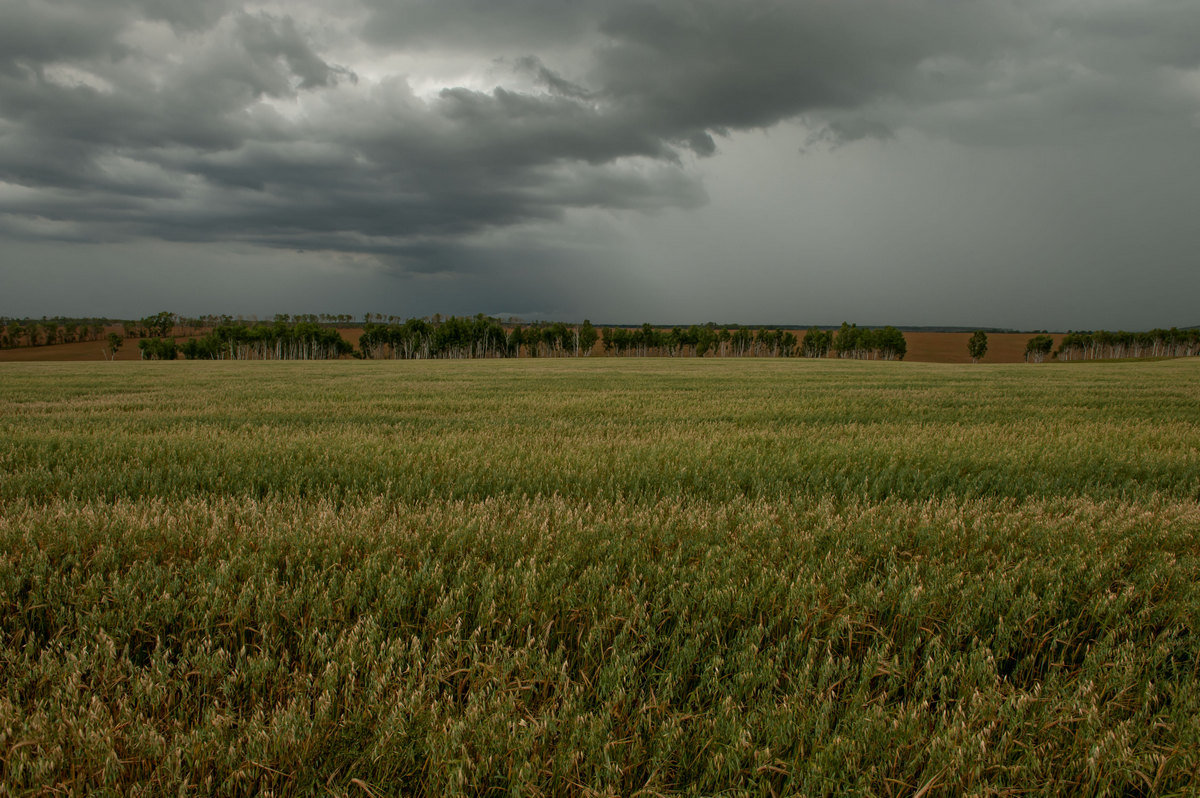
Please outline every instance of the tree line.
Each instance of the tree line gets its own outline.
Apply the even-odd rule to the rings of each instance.
[[[250,324],[225,317],[208,334],[187,339],[181,344],[169,337],[145,338],[138,342],[142,359],[157,360],[175,359],[180,355],[188,359],[233,360],[303,360],[335,359],[353,353],[353,346],[334,329],[311,321],[289,321],[279,318],[275,322]]]
[[[602,345],[605,353],[616,356],[632,356],[703,357],[709,355],[720,357],[735,356],[768,356],[791,355],[796,347],[796,336],[792,332],[746,328],[718,328],[715,324],[674,327],[669,330],[659,329],[646,322],[639,328],[605,328],[602,335]]]
[[[1200,355],[1200,328],[1179,329],[1175,328],[1137,332],[1100,330],[1089,332],[1072,332],[1065,334],[1056,350],[1051,335],[1041,334],[1028,339],[1025,351],[1025,362],[1041,363],[1048,357],[1066,361],[1160,357],[1184,357]]]
[[[1184,329],[1171,328],[1137,332],[1096,330],[1092,332],[1069,332],[1061,341],[1055,355],[1060,360],[1083,360],[1156,357],[1183,357],[1200,355],[1200,328]]]
[[[587,320],[577,327],[563,323],[538,323],[525,327],[519,324],[506,326],[497,319],[480,314],[472,318],[447,317],[411,318],[403,322],[365,322],[359,344],[359,356],[371,359],[448,359],[584,356],[591,354],[599,337],[599,331]]]
[[[17,348],[100,340],[109,323],[107,319],[95,318],[82,319],[61,317],[49,318],[44,317],[39,320],[29,319],[0,319],[0,348]]]
[[[580,326],[562,323],[506,324],[482,314],[473,318],[411,318],[405,321],[365,322],[360,340],[358,356],[377,359],[472,358],[501,357],[578,357],[591,355],[599,342],[604,353],[611,356],[660,357],[826,357],[831,350],[839,357],[866,359],[902,359],[908,350],[903,334],[893,326],[874,330],[845,323],[836,333],[813,326],[800,340],[792,331],[762,328],[720,327],[712,323],[665,329],[646,323],[637,328],[609,327],[599,330],[587,319]]]
[[[908,350],[902,333],[895,327],[872,329],[845,323],[835,332],[815,327],[809,328],[800,339],[792,331],[763,328],[719,327],[714,324],[658,329],[647,323],[640,328],[607,328],[603,331],[602,342],[605,352],[616,356],[769,357],[827,357],[832,350],[837,357],[861,359],[902,359]]]
[[[124,336],[109,332],[106,356],[113,357],[124,339],[137,339],[142,359],[330,359],[349,355],[369,359],[506,358],[529,357],[583,357],[600,349],[610,356],[661,357],[787,357],[875,359],[902,359],[908,350],[904,336],[896,327],[863,328],[845,322],[835,331],[812,327],[800,337],[788,330],[709,324],[665,329],[646,323],[637,328],[609,327],[601,330],[587,320],[578,325],[555,322],[535,322],[528,325],[487,316],[407,318],[365,313],[357,351],[332,325],[352,323],[346,314],[280,314],[271,322],[252,322],[227,316],[182,317],[165,311],[134,321],[122,321]],[[46,322],[46,329],[70,330],[70,334],[55,334],[36,339],[57,342],[73,339],[76,328]],[[7,342],[27,334],[25,325],[3,326]],[[100,340],[109,322],[105,319],[89,328],[89,340]],[[191,333],[182,344],[175,339],[175,331],[182,327]]]
[[[360,341],[358,356],[373,359],[579,357],[591,355],[599,342],[604,353],[613,356],[652,357],[826,357],[831,350],[839,357],[866,359],[902,359],[908,349],[903,334],[894,327],[870,329],[844,323],[836,333],[813,327],[800,339],[788,330],[723,327],[712,324],[662,329],[647,323],[638,328],[610,327],[599,330],[587,319],[580,325],[569,325],[562,322],[506,325],[482,314],[472,318],[413,318],[385,323],[366,321]]]
[[[349,314],[277,314],[271,323],[226,316],[184,317],[165,311],[133,321],[64,318],[14,319],[0,317],[0,348],[102,340],[111,325],[121,323],[124,335],[108,331],[106,356],[113,357],[124,339],[137,338],[142,359],[328,359],[349,356],[370,359],[451,359],[588,356],[599,350],[613,357],[790,357],[901,360],[907,353],[907,341],[896,327],[868,328],[845,322],[835,331],[812,326],[800,336],[790,330],[710,324],[662,328],[646,323],[638,327],[595,327],[588,319],[578,326],[559,322],[523,323],[486,316],[407,318],[365,313],[358,349],[342,338],[335,326],[354,324]],[[1160,328],[1143,332],[1111,331],[1069,332],[1055,350],[1052,336],[1038,334],[1027,341],[1024,360],[1031,362],[1154,357],[1200,356],[1200,328]],[[987,355],[987,334],[976,330],[967,345],[973,363]],[[182,344],[174,339],[181,327],[189,337]]]
[[[40,319],[0,317],[0,349],[4,349],[107,340],[109,327],[119,327],[121,331],[118,335],[125,339],[160,338],[195,335],[232,321],[251,327],[263,324],[255,317],[249,319],[218,315],[184,316],[164,311],[138,319],[115,320],[101,317],[44,317]],[[305,323],[326,326],[349,326],[355,323],[352,314],[278,314],[273,320],[292,324]]]
[[[563,323],[504,324],[498,319],[480,314],[474,317],[430,317],[373,321],[366,315],[357,351],[333,329],[308,321],[295,322],[283,315],[271,323],[248,324],[225,317],[208,334],[186,340],[182,345],[162,334],[167,319],[144,326],[150,335],[138,342],[143,359],[326,359],[348,355],[368,359],[444,359],[582,357],[595,353],[598,343],[609,356],[660,357],[827,357],[831,353],[840,358],[897,360],[903,358],[908,349],[903,334],[895,327],[872,329],[844,323],[836,332],[812,327],[799,339],[792,331],[707,324],[661,329],[645,322],[640,328],[609,327],[601,330],[586,319],[580,326]]]

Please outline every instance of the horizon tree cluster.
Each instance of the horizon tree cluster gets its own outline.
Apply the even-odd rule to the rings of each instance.
[[[108,320],[99,318],[79,319],[64,317],[42,318],[38,321],[30,318],[0,320],[0,348],[7,349],[23,347],[31,347],[99,340],[104,333]]]
[[[367,359],[441,359],[582,357],[598,353],[622,357],[787,357],[900,360],[908,353],[905,335],[895,326],[875,328],[844,322],[836,330],[812,326],[800,338],[792,330],[753,326],[707,324],[662,328],[647,322],[638,327],[612,326],[600,329],[586,319],[582,324],[536,321],[527,325],[514,318],[440,316],[407,318],[373,313],[363,314],[358,349],[343,338],[336,327],[356,325],[349,314],[277,314],[272,322],[259,322],[256,317],[202,315],[192,318],[164,311],[135,320],[56,317],[37,320],[0,317],[0,349],[107,340],[106,357],[113,360],[122,340],[138,339],[141,359],[327,359],[350,356]],[[1027,341],[1024,361],[1040,363],[1049,358],[1065,361],[1200,356],[1200,327],[1174,328],[1136,332],[1096,330],[1066,333],[1056,350],[1053,337],[1044,330]],[[987,333],[976,329],[967,344],[972,362],[978,363],[988,352]],[[110,331],[118,324],[123,333]]]
[[[988,340],[986,332],[982,330],[976,330],[968,341],[968,353],[973,363],[977,363],[984,358],[988,349]]]
[[[893,360],[902,360],[907,353],[907,343],[903,334],[898,328],[891,326],[875,329],[858,327],[844,321],[831,342],[833,350],[839,358]]]
[[[449,317],[411,318],[401,323],[394,320],[386,324],[366,321],[359,343],[359,356],[369,359],[458,359],[585,356],[591,354],[599,338],[599,331],[588,321],[576,326],[560,322],[505,326],[498,319],[480,314],[472,318]]]
[[[1076,332],[1068,333],[1061,341],[1055,355],[1060,361],[1155,357],[1184,357],[1200,355],[1200,329],[1194,328],[1185,330],[1161,328],[1143,332],[1111,331]]]
[[[721,328],[713,324],[673,328],[669,331],[657,329],[648,323],[637,329],[605,328],[602,340],[605,351],[616,356],[769,357],[795,357],[824,358],[833,350],[841,357],[864,359],[902,359],[908,348],[902,333],[895,326],[876,329],[860,328],[845,322],[837,332],[811,327],[800,340],[792,331],[766,328],[730,327]]]
[[[1025,348],[1024,357],[1026,362],[1040,363],[1044,362],[1045,358],[1051,355],[1054,344],[1053,338],[1050,335],[1042,334],[1029,339]]]
[[[409,359],[511,357],[511,335],[495,320],[481,315],[473,319],[435,317],[432,321],[421,318],[411,318],[401,323],[392,322],[384,323],[372,322],[368,313],[359,342],[359,355],[368,359]]]
[[[703,357],[711,354],[717,357],[732,357],[789,355],[796,344],[795,334],[764,329],[756,330],[742,327],[718,328],[715,324],[693,325],[686,328],[677,326],[666,331],[645,322],[640,328],[631,329],[616,327],[605,329],[602,339],[605,352],[617,356],[630,356]]]
[[[313,360],[336,359],[351,353],[354,347],[334,329],[309,321],[294,322],[280,316],[274,323],[260,323],[251,325],[226,317],[211,332],[198,338],[189,338],[180,346],[172,339],[146,339],[138,344],[143,347],[143,358],[156,359],[169,359],[175,357],[170,351],[175,350],[189,359],[232,360]],[[164,342],[151,345],[148,341]]]

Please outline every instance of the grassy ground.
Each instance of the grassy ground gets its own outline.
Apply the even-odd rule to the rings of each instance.
[[[0,367],[0,773],[7,791],[330,794],[925,794],[1192,794],[1200,756],[1200,363],[1176,361],[1045,368],[794,361],[591,361],[11,364]]]

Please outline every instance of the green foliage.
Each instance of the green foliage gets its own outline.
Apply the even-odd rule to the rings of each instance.
[[[432,320],[412,318],[403,323],[391,322],[387,324],[366,323],[359,344],[364,357],[371,359],[460,359],[516,356],[524,344],[534,356],[543,339],[559,354],[570,340],[573,346],[574,334],[561,324],[554,328],[549,337],[518,327],[509,332],[495,319],[480,314],[472,319],[451,316],[443,319],[439,315]]]
[[[813,358],[822,358],[826,357],[833,343],[833,334],[829,331],[823,330],[813,326],[806,332],[801,344],[801,352],[804,357]]]
[[[186,340],[180,349],[187,359],[227,360],[309,360],[336,359],[351,353],[353,347],[335,330],[312,321],[290,321],[284,316],[277,316],[273,323],[260,323],[252,326],[226,318],[207,335]]]
[[[1172,328],[1168,330],[1158,329],[1137,333],[1122,331],[1112,332],[1101,330],[1088,333],[1069,333],[1063,338],[1055,355],[1059,360],[1086,360],[1154,357],[1183,357],[1200,355],[1200,329],[1194,328],[1183,330]]]
[[[50,318],[43,317],[39,320],[29,318],[19,319],[0,317],[0,348],[13,348],[25,346],[35,346],[45,343],[68,343],[82,341],[95,341],[101,339],[107,319],[59,317]]]
[[[22,340],[26,335],[26,328],[19,322],[14,320],[8,323],[5,328],[3,342],[5,348],[14,348],[22,345]]]
[[[169,337],[172,333],[176,320],[176,315],[167,311],[162,311],[155,315],[143,318],[140,322],[141,327],[144,331],[144,335],[153,336],[163,338]]]
[[[897,360],[902,360],[907,352],[907,343],[901,331],[893,326],[876,329],[860,328],[844,321],[833,340],[833,348],[839,358]]]
[[[977,362],[985,357],[988,347],[988,339],[986,333],[981,330],[976,330],[968,341],[968,352],[973,362]]]
[[[4,364],[0,372],[0,551],[0,780],[6,793],[120,794],[687,795],[1135,794],[1189,794],[1200,757],[1200,417],[1196,361],[973,369],[910,363],[669,360],[427,362]]]
[[[578,345],[576,353],[589,356],[599,339],[600,333],[589,320],[585,320],[577,332]]]
[[[142,360],[176,360],[180,350],[178,344],[174,339],[162,338],[143,338],[138,344]]]
[[[1053,348],[1054,344],[1053,338],[1048,335],[1038,335],[1028,340],[1025,352],[1025,360],[1038,363],[1043,362],[1046,356],[1050,354]]]
[[[907,343],[902,333],[898,328],[890,325],[876,331],[875,344],[874,349],[877,357],[886,360],[902,360],[907,353]]]
[[[844,321],[834,337],[833,346],[834,350],[838,356],[843,358],[855,356],[853,354],[861,349],[859,343],[862,331],[858,329],[856,324],[852,325]]]

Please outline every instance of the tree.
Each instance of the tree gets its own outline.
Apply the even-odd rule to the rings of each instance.
[[[804,357],[815,358],[825,358],[832,344],[832,333],[813,326],[806,333],[801,344],[801,352]]]
[[[585,319],[582,326],[578,330],[576,335],[577,341],[577,355],[581,353],[585,356],[590,355],[599,337],[599,333],[589,320]]]
[[[839,357],[844,358],[857,356],[857,350],[859,349],[861,332],[856,325],[852,325],[847,322],[843,322],[835,336],[832,343],[833,348]]]
[[[108,347],[110,355],[109,359],[111,360],[115,359],[116,353],[120,348],[124,340],[122,336],[115,332],[110,332],[107,337]]]
[[[647,356],[659,349],[662,345],[663,337],[649,322],[645,322],[640,330],[634,334],[635,338],[634,344],[639,350],[640,356]]]
[[[174,339],[164,338],[144,338],[138,342],[142,360],[176,360],[179,351],[178,346]]]
[[[520,325],[516,325],[506,334],[506,347],[507,355],[513,357],[520,357],[520,351],[521,347],[524,342],[524,330]]]
[[[878,350],[880,358],[887,360],[902,360],[907,352],[907,342],[902,332],[896,327],[890,325],[874,332],[874,348]]]
[[[986,333],[981,330],[976,330],[968,341],[968,351],[973,363],[978,363],[986,354],[988,347],[988,341]]]
[[[1025,358],[1026,362],[1031,361],[1037,363],[1041,363],[1053,348],[1054,343],[1052,337],[1048,335],[1038,335],[1028,340],[1025,352]]]
[[[858,331],[857,346],[853,348],[852,356],[857,359],[870,359],[874,356],[878,356],[882,346],[882,331],[877,329],[864,328]]]
[[[172,334],[176,318],[174,314],[168,311],[162,311],[157,314],[143,318],[139,323],[147,336],[163,338],[170,336]]]
[[[541,346],[543,339],[543,331],[538,322],[535,322],[523,332],[523,343],[525,344],[527,356],[533,358],[539,357],[541,353]]]
[[[794,333],[787,331],[781,331],[778,335],[779,348],[782,356],[789,357],[793,356],[796,352],[797,346],[797,339]]]
[[[739,328],[734,328],[730,333],[730,338],[729,340],[733,355],[739,357],[750,355],[754,336],[753,331],[749,329]]]

